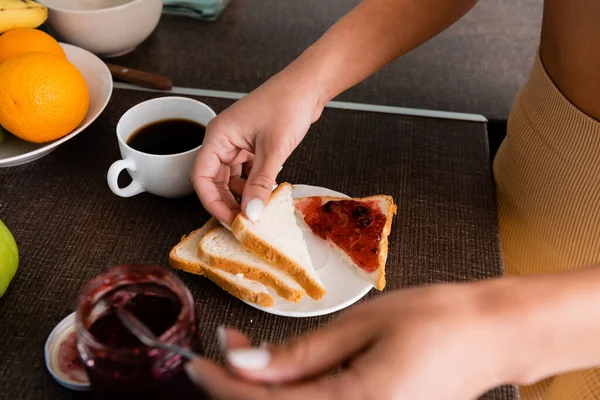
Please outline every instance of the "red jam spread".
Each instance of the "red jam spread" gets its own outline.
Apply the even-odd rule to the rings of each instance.
[[[177,319],[181,306],[177,301],[166,297],[147,295],[137,295],[127,303],[126,307],[158,337],[174,324]],[[90,326],[89,331],[99,342],[114,349],[141,347],[143,345],[120,321],[115,310],[110,310],[101,316]]]
[[[346,252],[356,264],[368,273],[374,272],[379,266],[379,247],[384,227],[386,223],[386,215],[383,214],[377,201],[336,200],[328,201],[323,204],[321,197],[309,197],[296,202],[296,208],[304,214],[304,220],[314,233],[323,239],[329,240]]]
[[[64,376],[71,381],[79,383],[89,383],[80,355],[77,349],[77,344],[76,331],[73,329],[59,345],[57,356],[57,366]]]

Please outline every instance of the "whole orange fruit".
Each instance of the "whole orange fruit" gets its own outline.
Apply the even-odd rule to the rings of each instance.
[[[89,105],[89,92],[84,78],[74,65],[62,57],[46,53],[29,53],[12,57],[0,65],[0,125],[13,134],[27,141],[38,143],[43,143],[57,139],[69,133],[79,125],[86,115]]]
[[[36,29],[22,28],[18,28],[7,32],[0,36],[0,64],[13,56],[33,52],[43,52],[57,55],[66,58],[66,54],[60,45],[53,37],[42,31]]]

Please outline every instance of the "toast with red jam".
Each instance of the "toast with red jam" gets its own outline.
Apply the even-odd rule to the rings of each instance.
[[[299,219],[303,220],[314,234],[327,242],[334,251],[340,255],[345,263],[355,268],[359,275],[368,280],[377,290],[383,290],[386,284],[385,275],[385,268],[388,251],[388,238],[391,228],[392,220],[397,208],[390,196],[380,195],[368,197],[351,199],[319,196],[295,199],[294,203]]]

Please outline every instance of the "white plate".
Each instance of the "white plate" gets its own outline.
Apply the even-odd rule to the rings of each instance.
[[[5,134],[4,140],[0,144],[0,167],[7,167],[19,165],[34,161],[48,154],[61,144],[75,136],[87,127],[99,116],[106,106],[111,96],[113,88],[112,76],[105,63],[92,53],[72,45],[60,43],[70,62],[75,65],[82,74],[86,81],[90,95],[90,103],[88,111],[84,119],[78,127],[69,134],[55,141],[41,144],[29,143],[9,134]]]
[[[301,223],[305,236],[312,262],[327,292],[321,300],[315,301],[306,295],[298,304],[289,302],[281,298],[271,289],[267,289],[274,299],[274,306],[269,308],[263,308],[250,303],[246,304],[268,313],[290,317],[311,317],[329,314],[345,308],[355,303],[367,294],[373,287],[370,283],[363,279],[351,268],[344,264],[332,252],[327,243],[313,234],[305,223]],[[293,198],[313,196],[328,196],[350,198],[347,195],[324,188],[306,185],[294,185]]]

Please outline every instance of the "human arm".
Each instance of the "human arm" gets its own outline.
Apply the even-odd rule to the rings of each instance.
[[[445,399],[471,399],[496,386],[507,383],[530,384],[546,377],[565,372],[600,366],[600,347],[596,344],[600,333],[600,266],[580,271],[540,276],[489,280],[474,283],[437,285],[394,292],[353,308],[322,329],[290,342],[268,348],[251,349],[247,338],[238,332],[229,330],[226,335],[228,368],[231,373],[206,360],[200,360],[188,365],[188,374],[214,396],[223,399],[329,399],[338,398],[357,399],[376,398]],[[322,374],[343,363],[349,366],[333,379],[320,379]]]
[[[203,206],[219,220],[229,224],[241,209],[233,195],[242,196],[241,208],[252,219],[260,214],[260,205],[266,202],[281,166],[305,135],[311,123],[318,119],[326,103],[338,94],[359,82],[386,64],[421,44],[445,29],[461,17],[475,4],[476,0],[365,0],[333,26],[315,43],[307,49],[292,63],[253,92],[230,107],[209,124],[205,139],[192,174],[192,180]],[[248,213],[246,206],[251,199],[255,199],[257,213]],[[247,167],[248,185],[243,173],[243,164]]]

